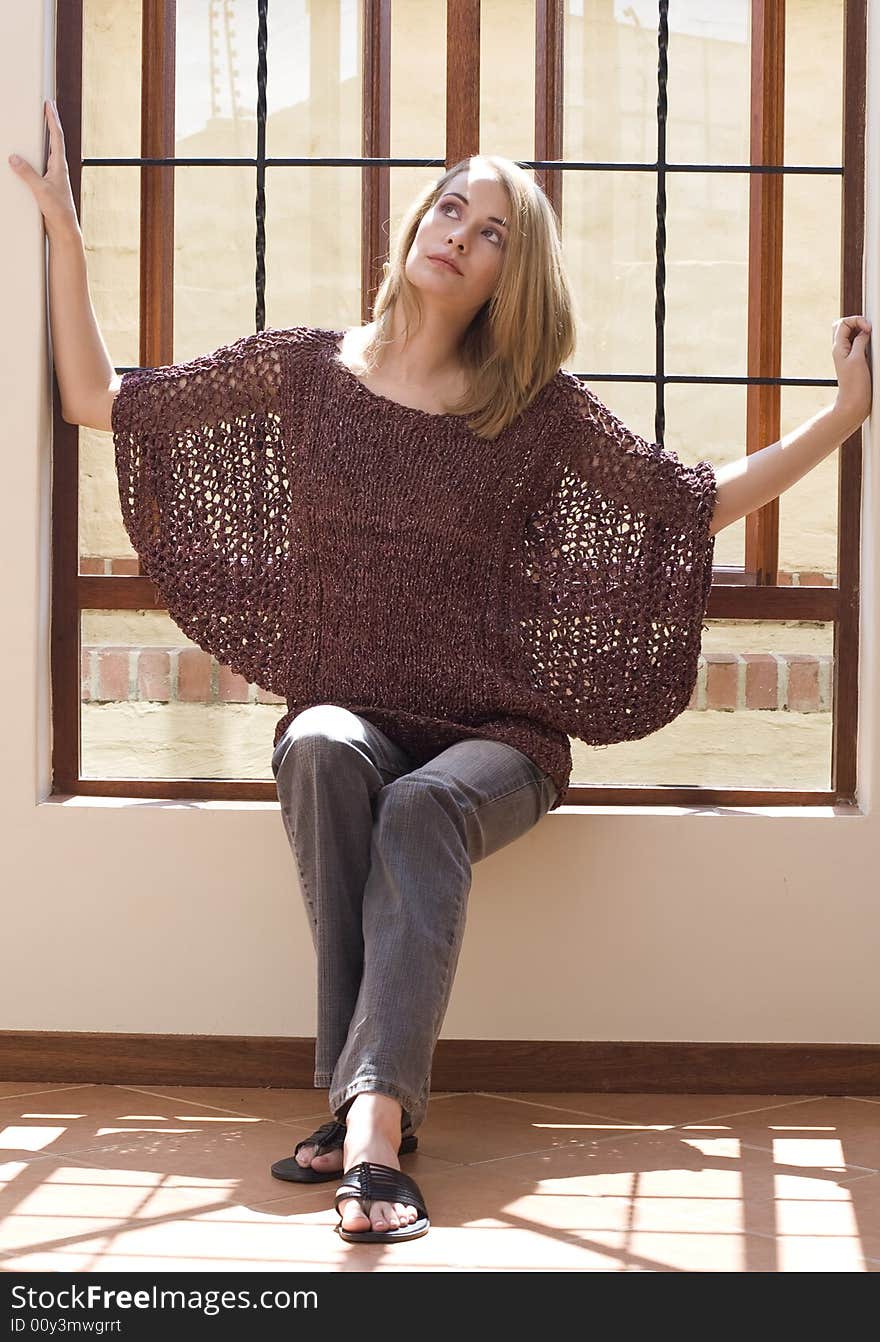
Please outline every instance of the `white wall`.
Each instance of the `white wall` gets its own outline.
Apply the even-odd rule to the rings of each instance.
[[[4,161],[12,148],[39,163],[43,137],[42,98],[54,93],[52,0],[0,7],[0,117],[5,142],[0,174],[0,211],[4,227],[0,380],[5,411],[4,488],[0,493],[0,555],[7,639],[0,670],[3,928],[0,969],[0,1029],[300,1035],[315,1033],[313,952],[277,804],[201,804],[90,798],[51,803],[49,666],[51,429],[43,231],[30,194]],[[467,932],[443,1037],[509,1038],[880,1042],[878,994],[880,820],[874,800],[880,744],[880,610],[877,460],[880,421],[865,432],[862,570],[859,794],[863,814],[842,818],[823,808],[774,811],[566,808],[475,868]],[[871,0],[866,311],[877,327],[880,240],[880,0]]]

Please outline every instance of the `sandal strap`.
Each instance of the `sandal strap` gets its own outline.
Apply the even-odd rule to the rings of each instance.
[[[346,1125],[334,1119],[323,1124],[309,1136],[296,1144],[294,1152],[294,1157],[304,1145],[315,1145],[317,1149],[314,1154],[317,1155],[343,1147],[346,1133]]]
[[[427,1216],[427,1210],[422,1192],[414,1179],[403,1171],[378,1163],[362,1161],[344,1173],[343,1182],[337,1190],[334,1204],[338,1212],[340,1202],[354,1196],[368,1205],[375,1201],[398,1202],[414,1206],[423,1215]]]

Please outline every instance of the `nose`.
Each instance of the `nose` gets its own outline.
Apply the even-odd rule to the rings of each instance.
[[[463,247],[467,224],[462,220],[449,220],[450,228],[447,237],[447,243],[457,247]],[[458,223],[458,228],[453,227],[455,223]]]

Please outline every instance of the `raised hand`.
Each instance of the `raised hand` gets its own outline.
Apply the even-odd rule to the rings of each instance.
[[[833,338],[832,355],[838,380],[837,405],[858,427],[870,413],[872,397],[871,367],[868,353],[871,329],[871,323],[861,314],[840,319],[833,324]]]
[[[25,160],[16,154],[9,154],[9,165],[30,189],[42,213],[47,230],[74,222],[78,224],[70,183],[63,131],[54,100],[45,100],[44,108],[49,134],[49,150],[46,171],[42,176]]]

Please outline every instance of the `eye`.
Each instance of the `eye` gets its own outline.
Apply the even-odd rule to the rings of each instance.
[[[456,202],[450,201],[445,201],[440,204],[439,209],[442,214],[448,209],[458,210],[458,206]],[[498,241],[498,245],[502,245],[503,241],[499,231],[494,228],[488,227],[482,232],[493,234]]]

